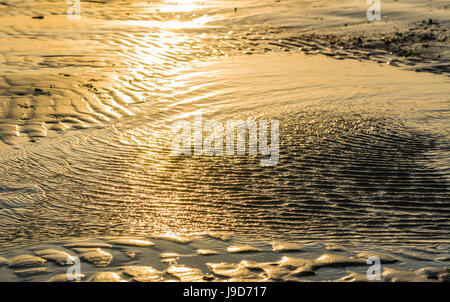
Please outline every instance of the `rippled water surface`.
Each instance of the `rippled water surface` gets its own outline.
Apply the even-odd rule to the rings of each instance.
[[[31,9],[28,1],[8,1],[9,15],[2,13],[1,39],[7,42],[0,47],[0,246],[5,247],[57,238],[119,234],[140,235],[168,232],[182,233],[221,231],[256,238],[324,240],[377,244],[449,242],[449,78],[441,75],[415,73],[371,61],[341,60],[291,51],[286,53],[273,43],[290,29],[277,25],[279,20],[271,15],[273,2],[245,1],[235,13],[233,1],[198,2],[194,1],[139,2],[103,1],[83,2],[83,22],[67,21],[62,2],[40,1]],[[192,120],[199,113],[206,119],[225,121],[251,119],[280,120],[280,159],[275,167],[260,167],[260,156],[170,156],[171,124],[180,119]],[[289,7],[279,7],[279,16],[288,16]],[[44,11],[47,16],[42,20],[29,18]]]

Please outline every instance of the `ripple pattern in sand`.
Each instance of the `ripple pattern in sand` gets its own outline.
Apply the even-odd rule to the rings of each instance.
[[[298,37],[287,30],[244,25],[232,32],[225,26],[194,28],[182,27],[184,17],[187,23],[193,16],[184,13],[171,29],[158,27],[158,23],[127,22],[145,20],[150,14],[157,15],[156,21],[173,21],[173,13],[144,12],[128,17],[117,1],[111,1],[107,10],[102,1],[86,2],[86,15],[91,17],[74,31],[55,6],[43,20],[30,18],[43,10],[37,6],[28,11],[25,0],[14,4],[6,1],[12,15],[20,21],[1,28],[0,37],[9,43],[0,45],[1,70],[0,79],[0,138],[12,147],[1,153],[0,208],[0,244],[9,245],[29,240],[114,233],[140,234],[153,232],[223,230],[265,237],[289,236],[293,238],[404,242],[444,240],[448,239],[448,136],[444,127],[426,130],[416,126],[393,110],[377,111],[361,100],[369,88],[370,102],[391,105],[378,94],[377,84],[364,83],[347,90],[346,100],[341,93],[342,87],[332,87],[339,75],[323,85],[322,75],[304,75],[299,82],[312,78],[308,98],[318,102],[314,110],[305,105],[294,103],[303,96],[298,89],[282,87],[269,92],[265,81],[257,87],[230,80],[215,76],[215,69],[197,70],[202,62],[226,55],[286,52],[327,53],[326,37]],[[191,114],[200,109],[215,112],[223,120],[241,115],[277,118],[283,124],[280,163],[272,169],[262,169],[257,157],[168,157],[168,123],[182,114]],[[338,45],[330,57],[384,61],[386,53],[344,49]],[[401,95],[405,100],[412,95],[417,98],[420,109],[429,96],[448,102],[441,90],[428,96],[418,93],[412,84],[408,88],[415,93]],[[416,119],[446,120],[447,109],[433,112],[410,113]],[[333,112],[326,108],[337,99],[344,99],[352,109]],[[254,95],[270,97],[277,102],[271,106],[259,99],[248,101]],[[384,89],[391,92],[405,88],[398,83]],[[45,26],[46,20],[55,21],[57,25],[44,29],[38,25]],[[283,113],[280,108],[290,101],[293,105]],[[52,41],[51,53],[42,46]],[[348,82],[355,81],[356,76],[345,75]]]
[[[27,140],[33,142],[54,132],[60,132],[69,129],[84,129],[93,126],[103,126],[123,117],[133,116],[143,104],[154,106],[157,102],[171,100],[167,92],[174,88],[171,77],[182,69],[191,68],[193,62],[224,56],[243,54],[248,55],[271,52],[291,52],[305,54],[321,54],[337,59],[350,59],[374,61],[396,66],[403,66],[421,71],[448,74],[448,59],[435,57],[418,58],[414,52],[421,42],[428,42],[431,38],[440,48],[448,37],[444,27],[437,23],[425,24],[412,24],[406,36],[417,44],[406,47],[399,47],[399,36],[368,39],[364,41],[355,36],[339,37],[333,35],[299,34],[295,32],[298,28],[282,27],[255,21],[259,18],[264,19],[273,8],[273,3],[247,1],[237,15],[234,2],[216,2],[197,4],[191,9],[175,2],[157,1],[150,3],[138,1],[86,1],[83,5],[83,22],[71,22],[66,19],[67,4],[57,1],[3,1],[1,5],[7,9],[0,12],[3,25],[0,29],[0,39],[5,42],[0,48],[0,138],[3,143],[13,145],[22,144]],[[43,19],[32,19],[40,15]]]
[[[282,134],[280,163],[270,170],[259,166],[259,159],[254,157],[168,157],[169,147],[163,138],[168,128],[154,125],[130,129],[113,129],[85,138],[47,146],[43,149],[29,151],[27,155],[33,161],[10,157],[7,164],[14,165],[3,182],[17,182],[20,176],[30,187],[18,188],[4,187],[2,207],[2,243],[38,238],[119,233],[136,234],[162,232],[223,231],[275,238],[288,236],[293,239],[324,239],[377,242],[432,242],[447,239],[449,227],[448,183],[447,172],[434,168],[431,164],[435,159],[430,150],[439,150],[439,140],[390,118],[376,118],[357,115],[337,116],[323,111],[319,116],[293,116],[281,120],[285,129]]]

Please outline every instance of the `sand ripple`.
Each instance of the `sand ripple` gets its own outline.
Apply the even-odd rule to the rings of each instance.
[[[182,245],[193,254],[210,246],[202,246],[190,251],[196,234],[223,232],[270,240],[334,241],[337,247],[352,241],[357,246],[371,245],[425,244],[433,246],[448,242],[449,224],[449,176],[448,83],[447,32],[445,23],[416,21],[401,29],[365,39],[358,33],[326,33],[332,26],[294,14],[303,8],[296,5],[289,9],[272,1],[248,2],[234,12],[235,2],[204,4],[192,10],[179,11],[158,1],[152,6],[145,1],[87,1],[83,5],[83,22],[69,22],[65,17],[66,4],[62,1],[1,1],[0,17],[0,83],[0,246],[6,251],[31,242],[79,236],[108,235],[150,236],[153,241],[135,241],[78,242],[64,247],[80,254],[85,261],[104,267],[123,259],[106,251],[117,244],[129,249],[151,248],[154,239]],[[257,157],[169,157],[170,124],[175,120],[189,117],[203,111],[204,117],[221,121],[240,118],[279,119],[281,127],[279,165],[269,169],[260,168]],[[227,262],[211,267],[212,273],[235,280],[275,280],[315,275],[318,265],[348,264],[356,261],[328,256],[321,260],[316,255],[306,260],[285,259],[276,265]],[[206,278],[196,268],[176,263],[178,257],[171,257],[171,278],[193,281]],[[119,270],[100,274],[91,280],[123,281]],[[42,257],[59,262],[65,255],[49,250]],[[276,252],[298,251],[299,242],[291,246],[273,246]],[[394,280],[413,277],[397,272],[387,272],[384,277]],[[22,278],[45,272],[40,268],[17,273]],[[0,265],[38,261],[23,259],[0,260]],[[401,255],[413,261],[427,261],[409,251]],[[324,28],[323,36],[306,29],[312,25]],[[344,280],[362,280],[356,272]],[[366,28],[366,20],[350,26]],[[426,71],[422,75],[399,69]],[[423,50],[425,42],[430,44],[430,51]],[[343,252],[342,248],[329,248],[333,252]],[[140,256],[130,249],[127,255]],[[232,243],[244,247],[248,242]],[[152,276],[138,277],[148,281]]]

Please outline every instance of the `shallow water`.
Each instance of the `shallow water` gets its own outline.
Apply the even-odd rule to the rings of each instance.
[[[340,240],[353,242],[394,243],[439,242],[448,238],[448,130],[443,126],[448,122],[442,111],[445,106],[446,79],[432,75],[421,75],[366,63],[334,61],[324,57],[275,54],[246,58],[236,57],[205,64],[191,73],[175,77],[173,82],[189,89],[184,93],[177,91],[176,101],[165,103],[155,114],[152,105],[147,115],[145,104],[134,118],[123,118],[105,127],[72,131],[64,135],[43,139],[19,150],[3,154],[1,166],[6,176],[2,181],[3,243],[9,245],[24,240],[99,234],[147,234],[171,231],[180,233],[219,230],[246,235],[290,239]],[[280,159],[276,167],[260,167],[260,156],[189,156],[170,157],[171,123],[181,116],[190,121],[197,112],[203,112],[203,118],[223,121],[252,118],[280,121]],[[368,69],[372,74],[369,82],[360,78]],[[433,92],[426,95],[420,93],[425,89]]]
[[[287,53],[260,40],[278,41],[278,36],[289,31],[275,17],[263,22],[273,11],[273,2],[250,1],[243,3],[235,14],[231,0],[181,7],[178,2],[147,4],[140,1],[96,3],[83,3],[83,22],[66,21],[62,3],[43,0],[30,11],[28,1],[16,2],[6,1],[11,17],[2,14],[1,39],[9,43],[0,45],[0,134],[2,142],[0,149],[0,247],[5,251],[27,244],[69,237],[92,237],[117,234],[146,236],[165,232],[184,233],[223,231],[250,239],[342,242],[357,247],[436,245],[449,242],[449,116],[449,77],[402,70],[376,61],[338,60],[321,55],[311,56],[301,52]],[[178,119],[192,120],[199,112],[204,118],[222,121],[252,118],[280,121],[280,160],[275,167],[260,167],[260,156],[170,157],[171,124]],[[280,16],[287,16],[289,8],[280,7]],[[29,18],[43,12],[46,18],[41,20]]]

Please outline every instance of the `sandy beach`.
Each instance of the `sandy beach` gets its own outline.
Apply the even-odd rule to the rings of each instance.
[[[10,254],[9,260],[0,257],[2,265],[0,269],[1,281],[69,282],[73,281],[110,282],[260,282],[310,282],[325,281],[350,282],[449,282],[450,270],[445,264],[449,261],[448,252],[449,244],[422,245],[411,248],[397,248],[381,247],[376,250],[356,250],[353,246],[330,243],[319,243],[312,241],[280,242],[268,242],[244,238],[244,243],[239,243],[243,239],[227,234],[218,233],[184,235],[164,234],[147,238],[114,237],[100,238],[86,238],[61,242],[47,242],[27,247]],[[367,258],[377,256],[381,261],[383,269],[380,280],[368,279],[367,272],[369,267]],[[73,257],[80,259],[81,267],[79,272],[73,269]]]
[[[382,269],[380,281],[448,281],[450,256],[449,151],[450,4],[446,1],[381,1],[381,20],[368,21],[366,0],[322,1],[297,0],[265,1],[163,1],[115,0],[81,1],[80,19],[67,17],[68,4],[64,1],[1,0],[0,5],[0,211],[0,281],[201,281],[367,281],[368,257],[379,257]],[[170,156],[174,122],[192,123],[197,115],[225,126],[228,120],[279,121],[279,154],[275,166],[261,167],[262,154],[239,156]],[[80,259],[79,273],[70,269]]]

